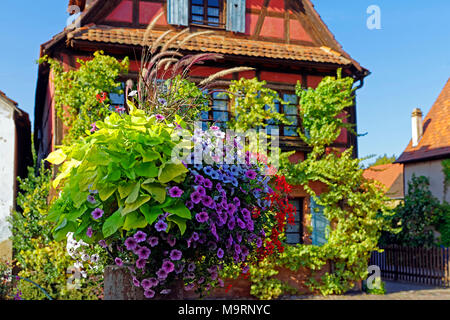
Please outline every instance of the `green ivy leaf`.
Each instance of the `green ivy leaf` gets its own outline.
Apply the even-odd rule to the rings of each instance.
[[[140,182],[137,182],[133,187],[132,191],[131,192],[125,202],[125,204],[130,204],[134,203],[139,195],[140,187]]]

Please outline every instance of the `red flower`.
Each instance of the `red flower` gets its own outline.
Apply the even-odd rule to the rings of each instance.
[[[105,92],[104,91],[101,95],[99,94],[96,95],[97,100],[99,103],[103,103],[107,98],[107,93]]]

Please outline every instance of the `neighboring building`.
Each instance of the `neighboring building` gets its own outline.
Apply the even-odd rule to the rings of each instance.
[[[392,200],[393,205],[397,205],[401,201],[404,199],[403,171],[403,164],[384,164],[370,167],[365,170],[363,175],[366,179],[370,180],[374,180],[382,184],[386,191],[386,195]]]
[[[279,111],[286,114],[296,125],[279,127],[281,147],[286,150],[297,150],[296,159],[303,159],[309,149],[297,135],[296,130],[301,124],[297,109],[299,102],[294,89],[298,80],[305,87],[315,88],[324,76],[335,76],[338,68],[342,68],[344,76],[353,77],[360,89],[369,71],[362,67],[345,52],[319,16],[310,0],[115,0],[77,1],[71,0],[69,5],[78,5],[82,12],[77,22],[80,27],[75,29],[66,29],[41,46],[41,56],[48,55],[61,61],[66,69],[77,68],[76,58],[89,59],[95,51],[101,50],[120,59],[127,56],[131,59],[129,75],[123,81],[137,78],[145,31],[150,21],[161,12],[166,12],[157,22],[149,37],[153,41],[169,30],[178,31],[189,27],[189,32],[174,42],[180,44],[191,33],[203,30],[215,30],[214,34],[197,36],[182,44],[180,51],[186,54],[209,52],[223,54],[223,59],[196,67],[191,74],[191,79],[196,82],[215,72],[232,67],[244,66],[253,67],[255,71],[239,73],[223,78],[225,82],[243,77],[256,78],[267,81],[269,87],[278,91],[284,100],[290,101],[291,105],[279,105]],[[35,137],[38,160],[44,159],[62,140],[64,129],[62,123],[56,116],[53,97],[54,91],[48,65],[44,64],[39,67],[35,112]],[[310,241],[304,235],[305,214],[309,209],[309,197],[302,188],[297,188],[292,197],[300,215],[298,228],[289,229],[290,242]],[[203,120],[227,122],[230,116],[228,101],[221,96],[212,96],[211,112],[203,115]],[[354,146],[354,156],[357,156],[357,140],[355,135],[344,130],[333,146],[344,149]],[[348,121],[356,125],[356,105],[348,108]],[[114,98],[114,104],[125,104],[124,96]],[[172,38],[168,35],[162,43]]]
[[[400,163],[404,165],[404,183],[405,193],[408,193],[408,183],[411,179],[412,175],[429,177],[430,183],[430,189],[433,195],[441,201],[445,201],[450,202],[450,193],[446,192],[445,181],[442,164],[443,159],[450,159],[450,77],[444,88],[423,121],[421,109],[414,109],[412,116],[412,138],[405,150],[397,160],[396,163]]]
[[[31,152],[31,125],[28,116],[28,114],[17,108],[17,103],[9,98],[0,90],[0,182],[0,260],[10,260],[12,255],[12,247],[9,238],[11,235],[10,226],[7,220],[15,206],[15,201],[17,190],[17,185],[16,176],[24,177],[27,173],[27,166],[31,164],[32,159]]]

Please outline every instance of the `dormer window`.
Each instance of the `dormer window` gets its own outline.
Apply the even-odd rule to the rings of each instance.
[[[222,7],[223,1],[219,0],[191,0],[190,11],[191,24],[197,25],[201,25],[213,27],[224,27],[225,25],[222,15],[223,9]]]

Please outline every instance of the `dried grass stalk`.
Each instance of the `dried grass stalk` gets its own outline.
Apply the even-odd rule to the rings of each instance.
[[[181,31],[174,36],[162,47],[161,52],[163,52],[167,50],[171,44],[181,36],[190,30],[188,29],[190,28],[185,28],[185,29]]]
[[[160,18],[164,15],[164,11],[163,11],[155,17],[154,18],[149,24],[144,34],[143,41],[143,45],[145,45],[148,39],[148,38],[156,23],[159,19]]]
[[[202,86],[206,85],[217,79],[233,73],[240,72],[255,70],[254,68],[248,67],[237,67],[233,68],[221,71],[214,74],[203,80],[199,85]]]

